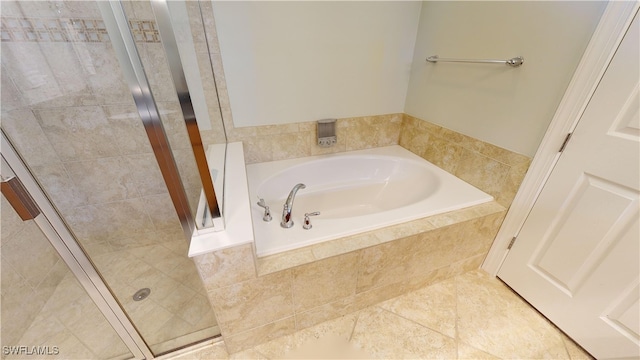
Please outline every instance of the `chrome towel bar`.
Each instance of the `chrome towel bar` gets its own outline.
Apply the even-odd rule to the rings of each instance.
[[[426,61],[434,63],[439,62],[453,62],[476,63],[486,63],[505,64],[513,67],[517,67],[522,65],[525,59],[521,56],[515,57],[507,60],[485,59],[461,59],[445,58],[441,58],[437,55],[427,57]]]

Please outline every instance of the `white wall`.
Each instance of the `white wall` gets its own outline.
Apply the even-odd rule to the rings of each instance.
[[[237,127],[309,121],[326,118],[338,118],[403,112],[421,5],[419,2],[226,2],[214,1],[214,13],[234,124]]]
[[[605,7],[605,2],[516,1],[510,2],[460,2],[454,1],[430,2],[423,3],[405,112],[411,115],[525,155],[533,156],[548,126]],[[508,58],[520,55],[525,57],[525,64],[518,68],[499,65],[479,65],[444,63],[432,64],[425,61],[426,57],[435,54],[445,57],[474,58]]]

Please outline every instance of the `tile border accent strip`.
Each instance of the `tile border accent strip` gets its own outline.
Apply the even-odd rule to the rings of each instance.
[[[94,43],[110,41],[103,19],[38,18],[24,17],[2,17],[1,24],[1,42],[85,42]],[[129,20],[129,26],[136,42],[151,43],[160,43],[159,33],[155,22],[148,20]]]

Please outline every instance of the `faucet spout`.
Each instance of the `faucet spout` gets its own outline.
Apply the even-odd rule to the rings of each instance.
[[[286,201],[283,207],[282,219],[280,225],[284,228],[291,228],[294,223],[292,217],[291,219],[291,214],[295,197],[298,190],[306,188],[306,184],[299,183],[294,186],[290,192]]]

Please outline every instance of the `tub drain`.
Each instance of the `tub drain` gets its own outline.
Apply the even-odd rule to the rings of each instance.
[[[133,296],[133,300],[135,301],[139,301],[143,300],[149,296],[151,291],[149,288],[145,288],[138,290]]]

